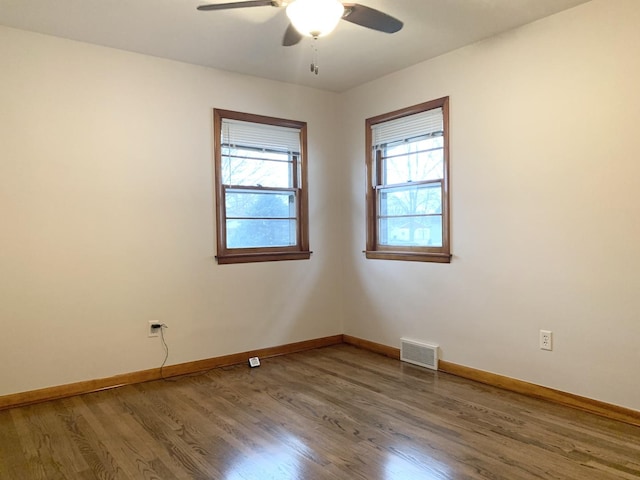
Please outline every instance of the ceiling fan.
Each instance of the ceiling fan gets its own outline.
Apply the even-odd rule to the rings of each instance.
[[[247,0],[236,2],[202,5],[196,8],[201,11],[208,11],[267,6],[278,7],[286,7],[287,15],[291,22],[285,32],[282,42],[282,46],[290,46],[298,44],[304,35],[315,38],[326,35],[332,31],[341,19],[367,28],[386,33],[395,33],[403,27],[403,22],[387,14],[366,6],[355,3],[343,3],[338,0]]]

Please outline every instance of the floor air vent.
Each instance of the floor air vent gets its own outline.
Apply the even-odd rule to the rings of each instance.
[[[438,369],[438,345],[423,343],[401,338],[401,360],[410,363],[431,369],[436,370]]]

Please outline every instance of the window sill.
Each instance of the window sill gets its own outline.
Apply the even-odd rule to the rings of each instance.
[[[305,260],[310,258],[312,251],[301,251],[299,252],[276,252],[244,253],[221,255],[215,257],[219,265],[220,264],[229,264],[248,263],[274,261],[297,260]]]
[[[452,254],[442,253],[427,253],[405,252],[381,251],[375,250],[377,251],[366,251],[364,252],[367,259],[397,260],[404,261],[415,261],[437,263],[451,263]]]

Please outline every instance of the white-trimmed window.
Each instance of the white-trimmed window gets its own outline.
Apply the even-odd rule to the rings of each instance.
[[[448,173],[449,167],[448,126],[448,96],[440,99],[370,118],[366,120],[367,166],[368,185],[367,194],[367,258],[422,261],[446,263],[450,262]]]
[[[218,109],[214,109],[215,164],[217,211],[217,263],[241,263],[265,261],[306,259],[310,257],[308,237],[308,214],[306,180],[306,123]]]

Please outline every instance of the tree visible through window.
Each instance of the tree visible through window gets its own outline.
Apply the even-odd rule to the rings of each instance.
[[[366,123],[368,187],[367,194],[368,219],[367,224],[367,258],[449,262],[448,145],[448,97],[367,119]]]
[[[215,158],[217,209],[217,237],[218,251],[217,258],[219,263],[238,263],[309,258],[305,159],[306,151],[306,123],[216,109],[214,109]]]

